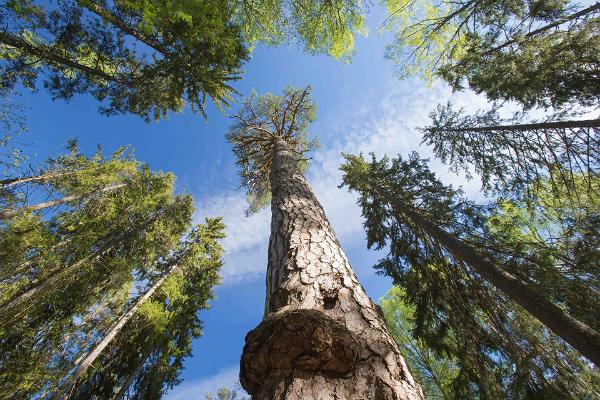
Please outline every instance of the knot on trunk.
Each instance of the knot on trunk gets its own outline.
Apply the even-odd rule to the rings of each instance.
[[[342,377],[352,372],[357,364],[360,346],[356,336],[342,324],[318,310],[298,309],[294,310],[282,310],[271,314],[247,335],[240,366],[240,381],[245,390],[254,395],[258,393],[262,385],[272,373],[286,375],[296,370]]]

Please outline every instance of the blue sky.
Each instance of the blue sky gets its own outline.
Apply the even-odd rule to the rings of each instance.
[[[97,113],[98,104],[89,96],[77,96],[69,102],[53,101],[42,90],[35,94],[25,94],[19,99],[28,108],[27,117],[29,132],[19,140],[30,143],[29,150],[41,160],[62,150],[68,138],[78,137],[82,151],[93,152],[99,143],[107,153],[127,143],[134,148],[137,158],[147,163],[155,170],[172,171],[177,175],[177,191],[193,194],[197,207],[197,222],[205,216],[223,215],[228,228],[224,245],[227,253],[222,285],[216,289],[217,296],[210,310],[200,313],[205,325],[203,337],[194,342],[194,356],[186,361],[181,384],[165,397],[171,400],[202,398],[204,391],[235,383],[245,334],[260,322],[262,315],[270,211],[264,210],[250,217],[244,217],[245,195],[238,187],[239,182],[231,150],[224,138],[230,120],[213,107],[208,108],[208,122],[190,112],[172,115],[166,120],[148,124],[133,116],[103,117]],[[451,98],[451,89],[439,82],[428,84],[417,79],[401,81],[394,75],[393,66],[383,56],[385,45],[390,39],[389,35],[379,35],[375,32],[383,20],[381,10],[373,7],[369,16],[370,35],[357,38],[356,52],[350,65],[324,56],[309,56],[295,46],[256,49],[245,68],[244,79],[234,85],[241,94],[248,94],[253,88],[260,94],[267,92],[280,93],[286,84],[302,87],[310,84],[313,88],[313,98],[317,104],[317,119],[310,131],[319,138],[322,147],[313,154],[314,162],[307,176],[317,196],[321,201],[358,276],[369,295],[377,301],[389,288],[392,282],[388,278],[376,276],[371,267],[377,259],[377,254],[367,251],[358,208],[353,195],[337,187],[342,179],[338,169],[341,152],[375,152],[378,156],[404,154],[414,149],[429,155],[429,150],[419,146],[420,135],[416,128],[427,124],[429,112],[438,104]],[[479,185],[449,173],[437,161],[432,164],[446,182],[464,186],[470,197],[479,197]],[[452,97],[455,102],[469,109],[485,106],[485,99],[470,93],[461,93]]]

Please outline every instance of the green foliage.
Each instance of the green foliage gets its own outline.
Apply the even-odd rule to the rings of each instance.
[[[234,389],[230,389],[225,386],[219,388],[216,394],[210,393],[205,393],[205,400],[248,400],[251,398],[242,394],[239,397],[238,394],[240,394],[240,389],[238,384]]]
[[[136,285],[154,282],[175,261],[181,263],[182,273],[168,278],[161,293],[156,293],[151,302],[147,303],[128,327],[127,346],[133,352],[131,362],[109,374],[120,386],[136,371],[135,361],[146,353],[136,351],[143,348],[155,363],[137,379],[150,379],[151,383],[133,387],[131,391],[150,398],[167,389],[176,382],[183,358],[189,355],[189,341],[200,334],[200,324],[196,314],[212,296],[212,286],[217,283],[222,250],[216,241],[224,235],[221,220],[210,220],[190,232],[193,211],[191,196],[173,194],[174,177],[170,174],[152,172],[133,158],[125,148],[105,159],[100,152],[90,157],[81,154],[73,142],[70,152],[50,160],[39,175],[13,181],[1,188],[15,204],[30,200],[17,193],[43,191],[47,195],[81,195],[77,201],[64,204],[50,213],[23,212],[0,222],[0,351],[0,377],[2,393],[12,398],[33,398],[54,392],[69,373],[76,359],[87,351],[128,308]],[[114,183],[127,183],[116,191],[100,192],[95,188]],[[84,398],[108,398],[95,392],[96,385],[86,389]],[[115,341],[103,357],[114,357]]]
[[[206,98],[211,98],[217,106],[227,105],[233,90],[229,83],[239,78],[239,69],[248,56],[239,28],[230,22],[231,8],[228,2],[212,1],[185,1],[153,2],[133,0],[106,2],[95,2],[88,0],[70,0],[51,5],[36,5],[30,1],[22,2],[2,1],[2,16],[3,30],[0,34],[0,71],[3,89],[9,89],[19,82],[26,87],[35,88],[38,75],[45,74],[44,85],[55,98],[68,99],[78,93],[89,93],[102,102],[101,112],[108,114],[131,112],[148,119],[164,117],[169,111],[182,111],[186,101],[194,110],[204,113]]]
[[[549,178],[555,191],[560,192],[560,186],[570,189],[566,195],[583,204],[576,198],[589,195],[600,190],[597,177],[600,170],[600,120],[569,120],[569,116],[562,113],[551,116],[542,121],[524,121],[525,114],[517,113],[511,118],[500,118],[496,104],[489,111],[468,115],[462,110],[455,110],[450,103],[445,106],[440,106],[431,114],[432,124],[423,129],[423,143],[432,145],[434,154],[438,157],[454,171],[463,171],[469,173],[470,167],[481,177],[484,191],[493,194],[518,195],[530,189],[538,188],[532,183],[542,178]],[[587,185],[576,181],[587,180]]]
[[[413,153],[406,159],[399,158],[366,161],[362,156],[346,155],[346,162],[341,168],[344,173],[344,185],[359,192],[359,204],[362,208],[369,247],[389,249],[388,255],[375,266],[378,272],[392,277],[395,283],[405,290],[404,300],[415,309],[413,337],[420,340],[438,356],[451,359],[459,370],[451,385],[454,398],[595,398],[600,392],[597,373],[582,358],[525,311],[513,303],[460,260],[455,259],[440,243],[437,238],[423,231],[389,201],[393,198],[450,234],[484,253],[492,261],[518,276],[523,282],[542,291],[558,304],[567,306],[578,316],[587,313],[586,321],[597,327],[597,297],[594,285],[586,286],[590,280],[599,281],[597,258],[580,271],[574,266],[564,267],[573,252],[557,244],[550,255],[545,251],[553,246],[554,238],[541,234],[537,242],[521,242],[528,232],[525,227],[504,216],[506,208],[477,206],[463,199],[459,191],[442,184],[429,169],[426,162]],[[571,226],[567,224],[560,240],[565,244],[583,237],[589,255],[594,256],[598,230],[592,231],[588,222],[582,229],[570,230]],[[540,233],[546,228],[539,220],[546,210],[539,208],[538,220],[529,220]],[[573,304],[583,286],[585,302]],[[549,214],[545,222],[554,226],[556,215]],[[554,208],[552,197],[545,196],[548,207]],[[511,224],[519,229],[515,232],[506,230]],[[561,219],[569,216],[558,208]],[[518,207],[526,209],[527,204],[520,203]]]
[[[542,106],[562,107],[572,103],[591,106],[597,103],[599,55],[597,4],[583,9],[565,0],[547,1],[518,1],[512,0],[492,1],[480,0],[440,1],[430,2],[418,0],[385,0],[389,15],[385,27],[395,31],[395,39],[387,48],[387,57],[393,61],[402,77],[417,74],[429,80],[438,77],[450,83],[456,91],[467,86],[479,93],[485,93],[491,100],[514,100],[522,103],[525,107]]]
[[[310,98],[310,87],[299,89],[287,86],[282,96],[267,94],[259,96],[254,92],[246,98],[241,108],[233,118],[237,121],[231,126],[227,135],[227,139],[233,146],[233,151],[237,158],[237,163],[242,180],[242,185],[247,191],[249,206],[248,212],[252,213],[267,205],[271,195],[270,171],[274,146],[277,141],[283,141],[296,156],[300,169],[305,171],[308,167],[308,159],[303,158],[304,154],[315,148],[318,144],[316,140],[308,138],[308,128],[310,124],[316,118],[316,106]]]
[[[349,61],[353,51],[355,33],[366,34],[364,15],[364,5],[362,0],[342,0],[338,1],[316,0],[234,0],[235,8],[235,19],[240,25],[246,39],[249,43],[261,42],[272,45],[277,45],[296,39],[303,45],[306,51],[312,54],[318,54],[323,53]]]
[[[395,31],[395,40],[388,46],[386,56],[396,64],[402,76],[418,74],[430,80],[434,77],[440,67],[461,59],[474,50],[473,43],[480,34],[484,34],[488,40],[496,40],[501,34],[514,33],[530,24],[562,15],[567,2],[563,0],[534,2],[507,0],[498,1],[466,0],[457,1],[389,0],[383,0],[389,15],[384,28]]]
[[[454,64],[446,64],[440,67],[438,75],[452,85],[455,90],[460,90],[466,85],[477,93],[484,93],[492,100],[511,100],[520,102],[526,107],[562,107],[575,103],[586,106],[594,106],[597,102],[600,86],[597,77],[600,73],[600,18],[593,18],[580,23],[567,30],[561,30],[538,35],[519,41],[515,48],[508,48],[504,51],[472,50],[467,52]]]
[[[452,390],[452,382],[457,378],[459,371],[457,364],[448,358],[438,356],[421,340],[413,338],[412,333],[415,328],[414,322],[415,308],[405,300],[406,295],[404,290],[397,286],[393,286],[380,301],[381,305],[390,333],[400,348],[403,356],[409,367],[414,377],[419,383],[425,394],[427,400],[435,400],[439,399],[448,400],[453,399]]]
[[[134,319],[130,321],[116,339],[110,350],[102,354],[101,358],[95,362],[87,375],[79,385],[73,398],[87,399],[92,397],[109,398],[118,387],[122,395],[148,399],[160,398],[169,389],[178,383],[183,360],[191,354],[191,341],[202,334],[202,324],[198,317],[198,311],[209,307],[209,302],[214,296],[212,287],[220,282],[219,270],[222,265],[222,256],[223,250],[218,241],[224,237],[224,226],[220,218],[213,218],[194,228],[184,241],[179,243],[169,258],[160,262],[163,266],[162,273],[167,266],[178,265],[178,270],[168,277],[157,293],[136,312]],[[132,376],[133,380],[127,385]]]

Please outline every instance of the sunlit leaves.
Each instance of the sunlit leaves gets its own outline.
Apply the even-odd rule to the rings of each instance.
[[[235,8],[235,19],[240,25],[248,42],[253,43],[262,42],[271,45],[275,45],[297,41],[308,52],[314,54],[326,54],[349,61],[354,47],[354,35],[359,34],[366,34],[366,30],[364,18],[365,6],[362,0],[234,0]]]

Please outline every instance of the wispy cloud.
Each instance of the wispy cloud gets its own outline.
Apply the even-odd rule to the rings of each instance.
[[[231,389],[238,380],[239,372],[239,366],[232,366],[223,370],[214,375],[197,380],[186,381],[177,387],[172,391],[167,393],[164,400],[177,400],[204,399],[204,395],[209,392],[214,394],[220,388],[225,386]]]
[[[418,151],[424,156],[432,159],[431,167],[444,182],[463,187],[468,197],[480,198],[479,181],[471,181],[449,172],[446,166],[434,159],[430,149],[421,145],[421,134],[418,129],[429,122],[429,114],[436,105],[452,99],[457,106],[472,110],[486,107],[486,99],[471,93],[461,93],[453,95],[448,87],[442,84],[435,84],[431,87],[420,81],[414,80],[394,84],[394,88],[384,97],[365,99],[357,107],[355,98],[340,102],[335,110],[320,110],[321,114],[327,112],[334,113],[338,118],[321,118],[328,123],[315,123],[312,132],[318,135],[319,131],[327,132],[322,141],[322,147],[313,154],[313,163],[308,174],[308,179],[340,238],[344,243],[353,244],[363,238],[360,212],[354,195],[338,187],[341,181],[339,166],[342,161],[341,153],[374,153],[379,157],[385,154],[390,156],[405,155],[412,151]],[[230,194],[215,197],[202,202],[198,215],[224,215],[228,236],[224,243],[226,254],[226,265],[223,271],[224,284],[232,284],[244,280],[262,277],[266,267],[270,212],[266,209],[250,217],[245,216],[245,195],[241,190]]]

